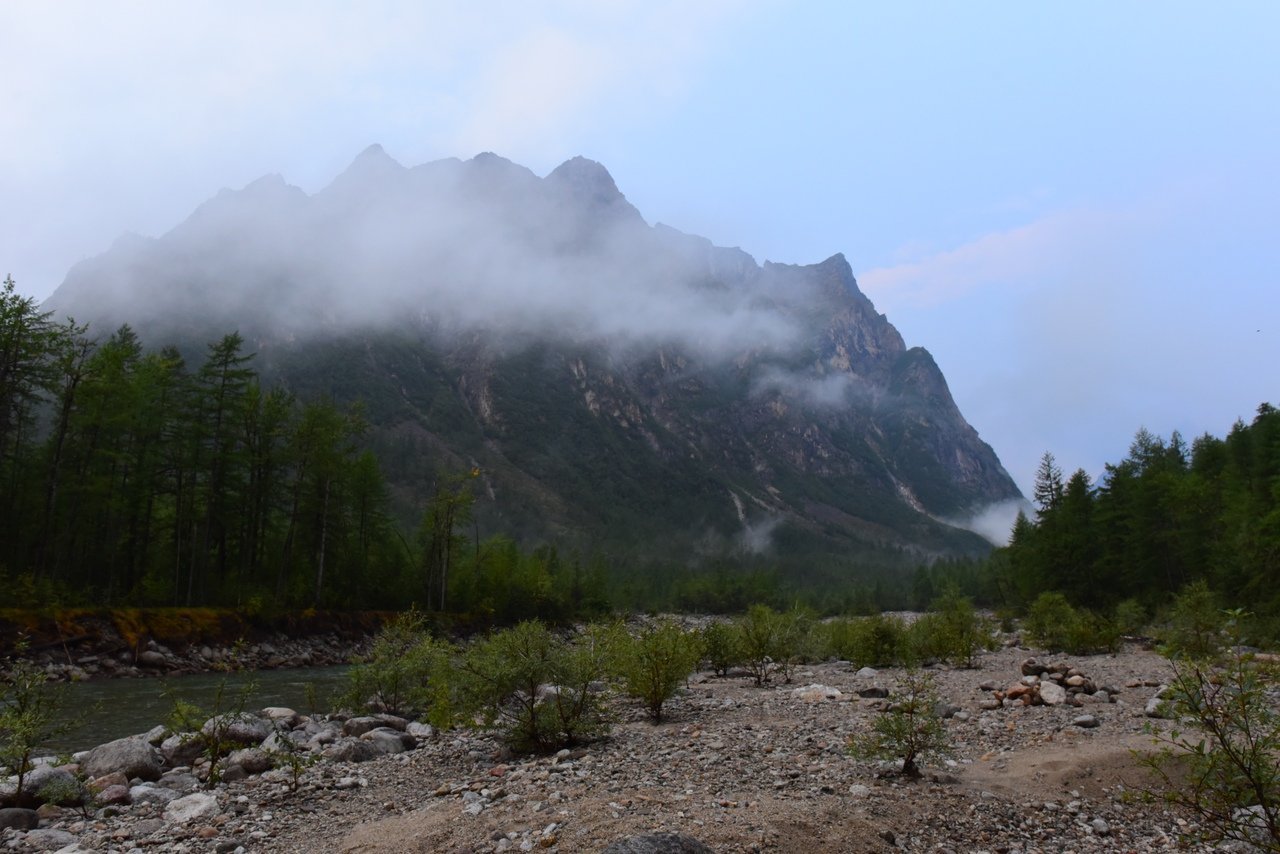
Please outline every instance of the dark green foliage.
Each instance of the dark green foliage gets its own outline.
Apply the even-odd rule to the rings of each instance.
[[[1280,752],[1280,716],[1273,696],[1280,679],[1280,671],[1273,660],[1262,661],[1247,652],[1231,651],[1216,661],[1173,658],[1175,673],[1168,702],[1176,726],[1167,732],[1151,729],[1161,749],[1140,757],[1164,785],[1160,795],[1168,802],[1197,814],[1209,841],[1232,841],[1269,851],[1280,851],[1280,766],[1275,759]]]
[[[934,602],[931,612],[921,616],[910,626],[909,641],[920,660],[945,661],[955,666],[972,667],[979,652],[996,648],[996,640],[993,626],[978,614],[971,601],[954,588],[950,588]]]
[[[25,779],[32,769],[32,758],[44,744],[76,728],[80,722],[75,718],[68,718],[64,711],[65,704],[61,686],[49,682],[47,675],[24,657],[25,645],[21,642],[16,646],[14,658],[4,663],[5,671],[0,680],[0,765],[17,779],[13,803],[23,803],[26,794]]]
[[[540,621],[526,621],[476,642],[466,651],[461,664],[462,689],[469,695],[470,705],[488,725],[497,728],[513,751],[545,753],[595,738],[608,730],[608,719],[599,685],[615,667],[614,658],[619,640],[617,627],[590,626],[571,640],[563,640]]]
[[[1060,593],[1044,593],[1033,602],[1024,621],[1024,629],[1029,641],[1052,652],[1066,652],[1079,655],[1119,650],[1121,632],[1116,623],[1092,611],[1077,609]]]
[[[932,760],[950,755],[949,741],[944,723],[937,710],[940,704],[931,676],[911,669],[904,677],[900,692],[894,696],[888,710],[876,718],[870,731],[850,739],[849,751],[855,756],[864,759],[889,759],[902,761],[902,774],[915,780],[921,776],[918,763]]]
[[[890,666],[903,662],[911,656],[907,625],[899,617],[881,614],[862,618],[842,618],[831,621],[824,626],[828,651],[832,655],[849,661],[858,667],[867,666],[875,667]]]
[[[709,666],[716,675],[725,677],[730,669],[741,664],[743,659],[740,635],[733,624],[718,621],[711,623],[701,630],[699,643]]]
[[[452,724],[456,702],[452,682],[451,660],[455,652],[449,644],[431,637],[422,614],[412,610],[394,618],[380,631],[366,660],[350,669],[348,686],[340,702],[352,708],[367,707],[397,715],[421,717],[442,728]]]
[[[702,657],[701,639],[698,632],[686,630],[673,621],[665,620],[643,628],[634,636],[628,636],[620,642],[617,658],[617,671],[626,693],[644,702],[652,720],[657,723],[662,721],[664,703],[670,699],[696,668]]]
[[[1226,620],[1218,598],[1209,588],[1205,581],[1200,580],[1187,585],[1176,597],[1170,610],[1168,622],[1163,631],[1162,638],[1164,642],[1161,649],[1165,655],[1178,658],[1207,659],[1213,656],[1220,650],[1224,640],[1223,631]]]
[[[1280,560],[1280,411],[1263,403],[1251,423],[1237,422],[1224,440],[1206,435],[1188,445],[1177,432],[1166,440],[1139,429],[1124,460],[1108,466],[1097,485],[1079,471],[1064,482],[1050,454],[1041,463],[1036,492],[1040,506],[1034,522],[1021,517],[1007,547],[994,554],[984,569],[985,587],[997,604],[1023,607],[1043,591],[1061,592],[1073,604],[1107,614],[1127,600],[1126,613],[1117,615],[1126,632],[1136,630],[1139,609],[1149,614],[1169,604],[1175,592],[1194,582],[1203,582],[1223,607],[1246,606],[1256,614],[1253,626],[1275,640],[1280,604],[1273,573]]]

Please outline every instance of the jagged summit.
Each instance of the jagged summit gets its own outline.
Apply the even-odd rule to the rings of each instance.
[[[152,347],[174,342],[196,360],[207,342],[237,329],[252,343],[260,368],[298,394],[365,401],[375,447],[393,453],[396,493],[412,503],[440,468],[478,466],[489,480],[484,524],[527,540],[563,538],[578,544],[635,543],[692,553],[715,541],[728,549],[760,525],[787,533],[782,540],[824,554],[931,555],[982,550],[976,537],[938,522],[1019,493],[996,457],[958,413],[942,373],[925,350],[906,348],[899,333],[859,289],[847,258],[838,253],[816,264],[757,263],[750,255],[665,226],[648,226],[600,162],[572,157],[544,177],[491,152],[405,168],[375,144],[364,151],[326,188],[311,196],[274,175],[213,197],[173,231],[154,239],[123,240],[102,255],[77,265],[46,306],[107,331],[128,321]]]

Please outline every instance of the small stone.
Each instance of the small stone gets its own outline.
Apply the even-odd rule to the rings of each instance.
[[[1086,729],[1097,728],[1100,724],[1099,719],[1095,716],[1091,714],[1085,714],[1077,717],[1072,721],[1072,725],[1081,728]]]
[[[1101,818],[1095,818],[1089,823],[1095,835],[1105,836],[1110,834],[1110,828],[1108,822]]]

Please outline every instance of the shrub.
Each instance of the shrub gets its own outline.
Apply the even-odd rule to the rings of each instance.
[[[1211,839],[1238,841],[1272,851],[1280,850],[1280,765],[1275,760],[1280,751],[1280,715],[1274,699],[1280,668],[1274,660],[1260,660],[1249,652],[1229,651],[1217,663],[1172,657],[1175,674],[1167,701],[1178,726],[1167,733],[1153,732],[1161,749],[1140,758],[1163,785],[1162,799],[1196,812]]]
[[[643,701],[654,723],[661,722],[664,704],[696,668],[702,656],[698,633],[686,631],[673,621],[664,621],[646,628],[635,637],[628,637],[621,644],[617,658],[618,670],[626,693]]]
[[[1118,603],[1113,613],[1112,621],[1121,635],[1136,636],[1142,634],[1146,628],[1149,618],[1147,610],[1138,600],[1130,598]]]
[[[835,619],[823,625],[822,632],[828,654],[849,661],[857,666],[889,666],[902,662],[909,648],[907,627],[899,617],[876,615],[869,617]]]
[[[716,675],[725,676],[732,667],[741,664],[742,660],[740,636],[734,625],[722,622],[712,622],[700,631],[700,645],[709,666]]]
[[[450,661],[454,653],[452,646],[429,636],[424,617],[414,609],[388,622],[376,637],[369,655],[364,662],[353,667],[349,673],[348,685],[339,702],[353,708],[368,707],[399,715],[421,715],[438,727],[447,727],[452,721],[454,714]]]
[[[208,710],[180,696],[172,686],[167,684],[162,688],[162,694],[172,703],[168,725],[187,742],[196,742],[201,754],[208,762],[207,787],[214,788],[221,779],[221,758],[239,745],[230,736],[231,730],[242,717],[248,701],[256,689],[256,682],[251,678],[243,680],[237,686],[231,683],[232,670],[228,672],[217,682]]]
[[[871,731],[852,738],[848,748],[855,757],[866,759],[901,759],[903,775],[913,779],[921,777],[918,763],[944,757],[950,754],[947,733],[938,709],[940,704],[931,676],[916,670],[909,670],[904,678],[902,696],[874,721]]]
[[[1046,592],[1039,595],[1029,608],[1024,624],[1024,629],[1031,642],[1050,651],[1065,651],[1070,644],[1068,634],[1072,624],[1076,619],[1076,612],[1063,594],[1055,592]]]
[[[977,614],[970,599],[951,589],[933,603],[933,611],[921,617],[912,625],[909,633],[913,649],[921,659],[942,660],[957,666],[973,667],[978,652],[995,648],[997,642],[991,624]]]
[[[486,725],[499,729],[508,745],[518,752],[549,752],[606,733],[608,724],[598,683],[614,668],[613,658],[618,644],[618,628],[588,627],[570,643],[556,636],[541,621],[526,621],[476,642],[466,652],[462,664],[469,700]]]
[[[1217,653],[1221,647],[1224,616],[1217,597],[1202,579],[1187,585],[1175,598],[1166,630],[1162,652],[1172,657],[1207,658]]]
[[[775,656],[777,651],[778,614],[767,606],[757,604],[750,607],[745,615],[741,617],[734,623],[740,640],[743,663],[750,672],[757,686],[761,686],[770,680],[772,674],[776,668]]]
[[[23,802],[28,794],[25,790],[26,778],[32,768],[32,759],[38,749],[49,741],[75,729],[79,722],[64,717],[65,696],[61,686],[50,682],[45,672],[23,658],[27,650],[25,638],[15,643],[15,653],[0,683],[0,763],[16,777],[16,787],[12,797],[15,804]]]

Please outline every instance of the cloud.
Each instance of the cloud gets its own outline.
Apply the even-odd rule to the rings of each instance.
[[[1014,523],[1020,511],[1032,518],[1035,507],[1025,499],[1010,499],[991,504],[970,515],[941,520],[948,524],[968,530],[978,534],[997,546],[1003,546],[1008,544]]]
[[[1096,247],[1117,218],[1116,213],[1076,210],[1055,213],[1018,227],[984,235],[964,245],[891,266],[872,269],[861,273],[858,278],[861,287],[877,304],[905,308],[930,308],[964,298],[976,289],[994,286],[1027,288],[1043,280],[1045,273],[1055,269],[1068,270],[1083,252]]]
[[[0,51],[7,67],[0,80],[6,135],[0,147],[0,196],[39,204],[0,208],[0,256],[25,288],[45,297],[75,260],[103,250],[122,230],[154,235],[166,230],[218,186],[242,186],[262,174],[284,168],[292,182],[314,191],[354,152],[375,140],[413,162],[492,149],[544,168],[579,152],[594,126],[638,127],[677,100],[740,2],[708,2],[691,9],[675,0],[592,2],[573,0],[534,4],[371,2],[358,5],[294,0],[255,5],[251,12],[208,0],[172,4],[151,0],[114,4],[69,0],[55,4],[0,4]]]

